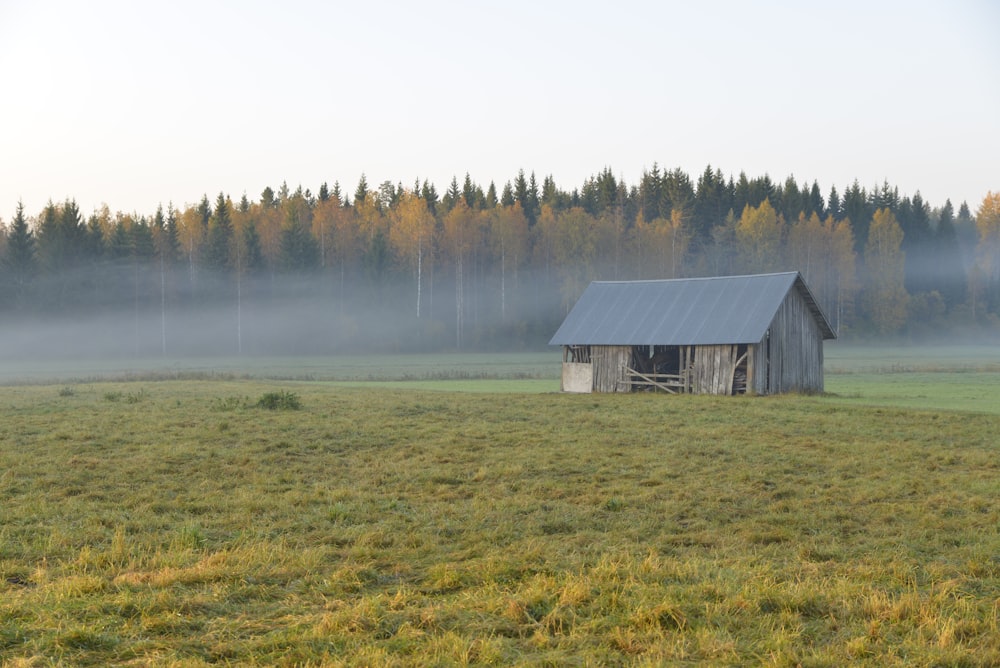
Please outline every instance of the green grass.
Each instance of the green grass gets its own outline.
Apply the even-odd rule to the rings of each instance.
[[[953,410],[979,412],[1000,415],[1000,372],[912,372],[831,374],[826,376],[826,391],[836,395],[834,399],[845,404],[858,405],[878,405],[930,410]]]
[[[1000,345],[862,345],[828,341],[825,346],[825,367],[828,373],[869,373],[942,372],[946,373],[976,371],[1000,372]]]
[[[251,379],[341,381],[435,381],[559,379],[561,358],[558,349],[542,352],[501,353],[489,354],[471,353],[304,357],[250,357],[174,358],[50,360],[7,361],[0,368],[0,384],[51,382],[83,382],[115,380],[204,380]]]
[[[0,663],[16,665],[210,665],[655,665],[687,663],[722,665],[995,665],[1000,662],[1000,510],[995,502],[1000,472],[994,414],[852,405],[846,397],[731,398],[450,392],[250,379],[0,386]],[[267,395],[296,397],[298,410],[268,410],[257,405]]]
[[[852,405],[873,405],[934,410],[961,410],[1000,415],[1000,394],[995,390],[1000,382],[1000,346],[862,346],[834,344],[827,346],[825,388],[837,401]]]
[[[435,380],[383,381],[332,381],[333,386],[345,388],[378,388],[393,391],[424,390],[470,393],[532,394],[560,392],[560,380],[556,378],[524,379],[492,379]]]

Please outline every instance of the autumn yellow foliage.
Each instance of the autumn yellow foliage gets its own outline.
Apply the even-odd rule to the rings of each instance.
[[[903,232],[894,215],[889,209],[879,209],[874,215],[869,230],[864,256],[868,280],[863,299],[872,316],[872,322],[879,333],[896,333],[906,322],[909,297],[904,285],[904,268],[905,254],[901,249]]]

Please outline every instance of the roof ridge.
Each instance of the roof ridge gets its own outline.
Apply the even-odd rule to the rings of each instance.
[[[660,283],[678,281],[710,281],[734,279],[761,278],[777,276],[781,276],[802,275],[797,271],[786,271],[784,272],[774,272],[759,274],[751,274],[716,276],[688,277],[665,279],[646,279],[624,280],[595,280],[591,283],[606,284],[626,284],[649,283]]]

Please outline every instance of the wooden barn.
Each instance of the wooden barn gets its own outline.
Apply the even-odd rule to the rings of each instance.
[[[837,337],[798,271],[758,275],[643,281],[591,282],[549,343],[563,347],[562,391],[571,392],[621,392],[659,390],[674,393],[729,394],[764,394],[823,391],[823,341]]]

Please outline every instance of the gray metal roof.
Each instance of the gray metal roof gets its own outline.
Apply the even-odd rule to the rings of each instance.
[[[805,300],[825,340],[837,337],[798,272],[757,275],[646,281],[591,282],[550,341],[550,345],[685,345],[748,344],[760,342],[790,289],[796,288]]]

